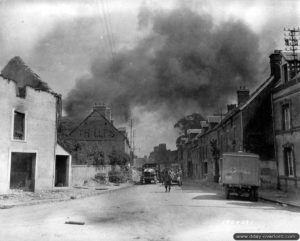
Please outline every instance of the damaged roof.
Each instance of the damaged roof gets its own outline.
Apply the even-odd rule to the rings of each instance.
[[[29,86],[37,90],[47,91],[48,92],[52,92],[47,83],[43,82],[40,77],[29,68],[19,56],[16,56],[10,60],[6,66],[2,69],[1,74],[2,77],[9,80],[15,81],[18,86]]]

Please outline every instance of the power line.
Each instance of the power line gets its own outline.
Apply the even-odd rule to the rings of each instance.
[[[298,60],[296,51],[299,50],[296,48],[300,45],[298,43],[299,37],[297,39],[296,35],[298,35],[299,36],[300,30],[299,26],[296,30],[296,28],[284,28],[284,31],[288,33],[284,35],[287,37],[285,39],[284,37],[285,43],[286,47],[287,46],[286,50],[288,50],[292,51],[293,61],[292,60],[291,71],[292,77],[296,75],[299,72]]]
[[[105,8],[104,0],[101,0],[102,6],[103,19],[104,19],[105,26],[107,33],[107,35],[110,47],[111,54],[112,58],[112,63],[114,60],[114,50],[112,38],[112,34],[110,30],[110,25],[109,27],[108,19]]]
[[[110,52],[112,60],[112,63],[114,60],[114,53],[112,43],[110,37],[110,31],[109,31],[106,17],[105,12],[103,10],[103,4],[102,7],[102,14],[100,12],[100,7],[97,0],[95,0],[96,2],[96,8],[99,18],[100,21],[103,27],[102,30],[102,36],[100,36],[104,38],[104,40],[108,46],[108,48]],[[102,4],[104,3],[101,0]],[[102,15],[102,19],[101,16],[101,14]]]

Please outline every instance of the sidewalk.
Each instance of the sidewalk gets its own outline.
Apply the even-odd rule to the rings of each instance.
[[[284,206],[288,206],[298,208],[300,208],[300,193],[292,192],[287,192],[289,193],[280,190],[274,189],[264,189],[260,188],[259,191],[259,197],[261,200],[280,204]],[[212,189],[217,192],[219,193],[223,193],[223,189],[222,186],[217,183],[211,182],[204,180],[198,180],[187,179],[183,180],[183,185],[196,185],[202,188],[207,189]]]
[[[274,189],[262,189],[260,190],[259,191],[259,198],[262,200],[268,201],[280,204],[284,206],[289,206],[293,207],[300,208],[300,193],[286,192]]]
[[[99,195],[118,190],[128,188],[134,185],[131,183],[123,183],[119,185],[115,185],[111,183],[106,185],[106,184],[89,187],[85,186],[77,186],[67,189],[59,189],[43,191],[35,192],[26,192],[19,190],[11,190],[11,194],[6,194],[0,195],[0,209],[5,209],[14,207],[19,206],[24,206],[35,205],[45,203],[65,201],[93,196]]]

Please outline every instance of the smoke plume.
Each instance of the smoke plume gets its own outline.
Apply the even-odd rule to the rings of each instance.
[[[246,86],[251,88],[257,85],[261,55],[259,51],[259,37],[240,21],[231,20],[215,25],[210,15],[202,15],[187,8],[173,10],[166,12],[158,11],[154,12],[144,11],[139,14],[139,30],[147,32],[147,37],[138,40],[134,47],[119,50],[111,62],[100,56],[94,60],[91,66],[90,75],[79,78],[74,89],[70,92],[65,101],[65,109],[68,115],[74,117],[81,117],[89,112],[94,103],[104,103],[112,108],[114,118],[119,122],[125,122],[130,118],[133,108],[138,107],[148,111],[161,111],[165,117],[171,116],[176,118],[195,111],[207,114],[218,110],[231,100],[239,86]]]

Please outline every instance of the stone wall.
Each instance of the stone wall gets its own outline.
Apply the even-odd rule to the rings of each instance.
[[[21,98],[16,96],[16,85],[14,81],[9,81],[0,77],[0,134],[0,193],[6,193],[9,191],[11,160],[11,153],[14,152],[36,153],[35,174],[35,190],[45,189],[49,189],[53,187],[54,179],[55,154],[56,136],[56,105],[57,100],[55,96],[45,91],[38,91],[26,86],[26,98]],[[13,126],[14,110],[21,112],[25,114],[25,140],[13,140]]]

